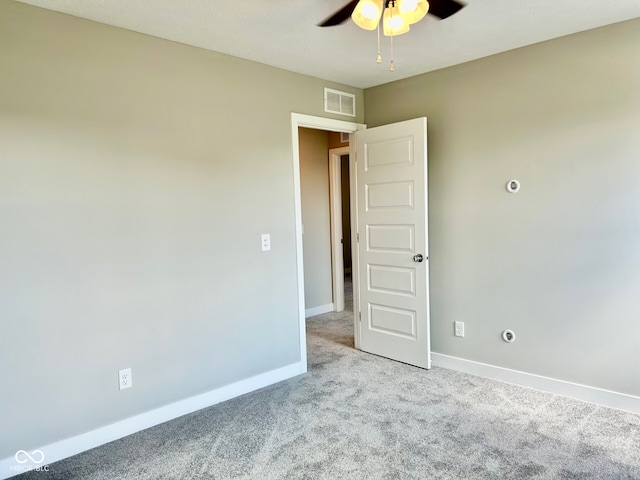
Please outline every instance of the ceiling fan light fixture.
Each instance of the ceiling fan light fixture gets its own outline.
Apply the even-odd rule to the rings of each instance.
[[[427,0],[397,0],[399,13],[402,18],[409,24],[414,24],[421,20],[427,13],[429,9],[429,4]]]
[[[390,46],[391,60],[389,70],[394,71],[395,67],[393,59],[393,37],[410,31],[409,25],[419,22],[428,13],[440,19],[446,19],[460,10],[466,5],[456,0],[431,0],[431,10],[429,0],[350,0],[342,8],[321,22],[319,27],[329,27],[341,24],[351,16],[352,20],[361,28],[368,30],[377,30],[378,50],[376,62],[381,64],[382,58],[380,51],[380,30],[382,29],[385,36],[390,37]]]
[[[389,4],[384,12],[383,21],[383,32],[385,36],[395,36],[406,33],[410,30],[409,23],[400,15],[398,6]]]
[[[379,23],[383,8],[383,0],[360,0],[356,6],[351,16],[354,22],[360,27],[366,30],[375,30]]]

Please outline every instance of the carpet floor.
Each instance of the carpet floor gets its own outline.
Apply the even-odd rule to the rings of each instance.
[[[161,479],[543,479],[640,479],[640,416],[442,368],[427,371],[354,350],[351,310],[340,313],[331,313],[308,319],[307,328],[309,373],[173,420],[50,465],[49,472],[29,472],[20,479],[101,480]]]

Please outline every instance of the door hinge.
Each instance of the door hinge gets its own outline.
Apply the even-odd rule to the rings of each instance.
[[[359,312],[359,320],[361,323],[361,312]]]
[[[359,233],[356,233],[356,241],[358,244],[359,240]]]

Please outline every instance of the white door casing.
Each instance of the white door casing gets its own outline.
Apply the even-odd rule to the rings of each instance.
[[[349,155],[350,149],[348,146],[331,149],[329,151],[329,182],[331,247],[332,267],[332,279],[334,311],[339,312],[343,311],[345,307],[344,302],[344,234],[342,226],[342,195],[341,184],[342,186],[341,161],[343,155]]]
[[[357,224],[358,301],[360,338],[359,347],[368,352],[424,368],[431,368],[429,304],[427,208],[427,160],[426,117],[355,132]]]
[[[303,254],[301,199],[300,176],[299,141],[298,129],[302,127],[328,131],[351,133],[367,127],[363,124],[297,113],[291,113],[291,127],[294,193],[294,210],[296,245],[296,264],[298,312],[300,359],[300,363],[305,366],[300,373],[307,372],[306,327],[306,321],[304,295],[304,279]],[[355,245],[355,228],[352,216],[352,244]],[[356,334],[356,343],[358,334],[354,319],[354,330]],[[352,181],[353,196],[355,185]]]

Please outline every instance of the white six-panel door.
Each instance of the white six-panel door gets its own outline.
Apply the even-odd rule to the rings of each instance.
[[[429,323],[427,205],[427,162],[426,117],[355,132],[357,207],[357,246],[359,275],[358,290],[360,326],[360,348],[365,351],[424,368],[431,367]]]

